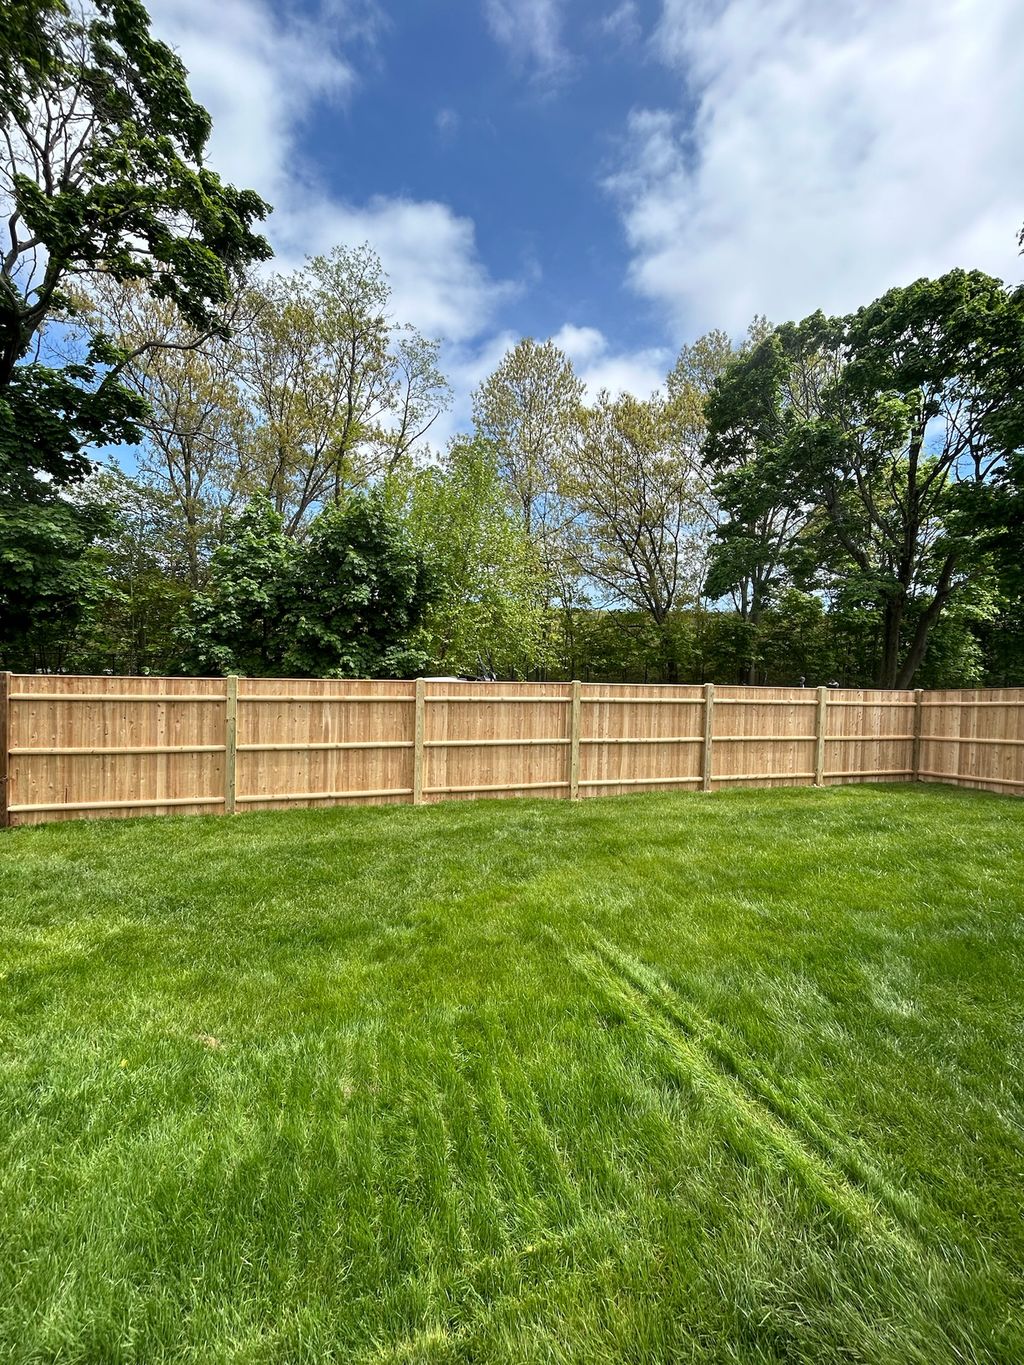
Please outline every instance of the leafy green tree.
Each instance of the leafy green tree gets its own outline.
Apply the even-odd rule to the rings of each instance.
[[[116,469],[104,469],[89,480],[80,496],[106,512],[110,525],[97,542],[96,552],[101,564],[106,592],[98,610],[93,611],[81,629],[69,659],[74,671],[93,673],[108,671],[119,675],[180,673],[183,661],[176,628],[191,596],[186,576],[182,573],[183,539],[178,507],[171,497],[147,483],[131,478]]]
[[[433,668],[440,672],[474,675],[484,670],[518,678],[546,665],[551,646],[548,592],[539,550],[517,510],[510,509],[494,446],[480,437],[455,439],[441,463],[415,472],[408,495],[408,520],[412,534],[434,565],[439,588],[423,627],[423,640]]]
[[[271,498],[292,534],[303,531],[318,508],[390,474],[405,463],[450,401],[450,389],[438,366],[439,344],[408,327],[395,325],[389,314],[391,290],[377,254],[366,244],[356,248],[337,247],[327,255],[311,258],[302,269],[252,284],[243,304],[251,321],[239,330],[232,348],[232,368],[248,413],[247,475],[254,487]]]
[[[423,671],[427,661],[426,652],[416,641],[436,591],[435,570],[397,511],[379,490],[330,505],[315,519],[292,569],[286,628],[289,642],[283,659],[286,672],[314,676],[411,677]]]
[[[290,610],[293,596],[292,578],[299,550],[294,540],[285,534],[282,517],[266,499],[255,500],[226,523],[223,541],[214,552],[206,585],[195,597],[179,634],[187,670],[218,675],[278,676],[282,673],[290,639]]]
[[[137,440],[146,403],[120,381],[128,357],[84,318],[76,345],[60,325],[76,319],[75,291],[93,274],[143,282],[156,297],[172,301],[195,328],[216,329],[233,280],[251,262],[270,255],[269,246],[252,228],[268,209],[255,193],[226,186],[204,163],[210,118],[188,93],[185,69],[170,49],[150,36],[147,13],[138,0],[97,0],[86,10],[55,0],[21,0],[5,6],[0,41],[0,199],[4,204],[4,239],[0,244],[0,531],[6,571],[0,594],[0,645],[11,658],[51,657],[52,624],[62,619],[63,639],[91,600],[91,547],[103,529],[97,507],[74,501],[74,492],[89,472],[88,447]]]
[[[507,353],[494,373],[478,389],[472,398],[476,433],[492,443],[497,453],[499,471],[522,514],[527,530],[545,544],[554,540],[566,519],[559,493],[561,473],[574,448],[584,389],[568,357],[551,341],[541,343],[526,337]]]
[[[122,383],[146,405],[138,421],[142,438],[134,478],[133,502],[150,490],[153,510],[160,507],[160,516],[151,524],[162,527],[167,519],[177,524],[175,532],[168,523],[161,547],[170,576],[195,591],[202,585],[226,515],[244,505],[252,491],[246,454],[250,439],[249,414],[231,368],[232,346],[222,336],[199,336],[171,301],[154,298],[140,283],[105,279],[92,282],[87,299],[90,319],[107,330],[128,358],[121,372]],[[240,297],[231,303],[230,320],[235,331],[248,325]]]
[[[0,657],[8,668],[60,668],[76,633],[102,595],[100,562],[90,550],[110,526],[109,514],[94,504],[83,504],[73,496],[90,468],[76,429],[82,424],[101,440],[116,441],[132,430],[138,409],[132,396],[116,393],[107,399],[85,387],[95,378],[95,364],[90,361],[56,369],[36,364],[16,367],[11,383],[0,394]],[[94,352],[101,357],[104,349],[99,343]]]
[[[68,308],[70,282],[100,271],[120,280],[143,280],[157,297],[172,299],[190,323],[201,330],[219,326],[218,308],[228,299],[232,276],[271,253],[268,244],[251,229],[267,213],[267,205],[252,191],[228,187],[204,163],[211,119],[189,94],[186,69],[170,48],[150,35],[148,14],[139,0],[94,0],[88,11],[57,0],[24,0],[5,7],[4,37],[0,41],[0,110],[6,133],[0,158],[0,190],[9,205],[0,284],[0,393],[47,320]]]
[[[380,493],[370,493],[330,506],[312,522],[308,536],[302,543],[287,535],[282,516],[263,498],[229,521],[224,543],[214,552],[208,584],[195,598],[182,634],[192,666],[204,671],[262,676],[411,676],[423,670],[426,653],[414,643],[435,590],[431,566],[417,546],[398,513]]]
[[[697,599],[703,574],[703,544],[706,519],[700,500],[699,443],[686,441],[688,392],[670,400],[656,395],[645,401],[625,395],[613,400],[606,392],[580,415],[581,438],[564,485],[574,509],[574,551],[580,574],[596,587],[608,604],[625,605],[647,613],[660,632],[674,609]],[[675,681],[674,653],[666,643],[663,660],[668,681]]]
[[[24,498],[0,496],[0,667],[18,671],[59,671],[67,667],[79,636],[110,593],[97,543],[111,527],[109,510],[99,507],[78,507],[55,495]]]
[[[811,318],[782,328],[724,375],[712,412],[709,448],[714,452],[744,452],[745,483],[731,488],[737,523],[745,532],[757,525],[757,511],[767,501],[807,516],[791,564],[796,581],[827,591],[835,584],[873,604],[879,617],[876,684],[909,687],[922,665],[933,629],[952,603],[968,595],[973,581],[988,572],[990,532],[977,518],[977,494],[997,479],[1021,444],[1019,391],[1024,380],[1024,295],[981,273],[959,271],[897,289],[845,319]],[[763,538],[757,550],[771,557]]]

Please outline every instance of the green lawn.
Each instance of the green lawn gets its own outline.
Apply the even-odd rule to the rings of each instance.
[[[55,825],[0,834],[0,1352],[3,1362],[266,1362],[737,1361],[1010,1362],[1024,1360],[1024,802],[921,785],[633,797],[580,803],[530,801]]]

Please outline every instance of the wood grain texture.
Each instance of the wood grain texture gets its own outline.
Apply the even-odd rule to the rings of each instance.
[[[9,713],[12,676],[10,672],[0,672],[0,829],[9,827],[11,820],[9,809],[9,772],[10,750],[13,747],[9,735]]]
[[[1011,795],[1024,794],[1024,689],[929,693],[869,690],[551,683],[261,679],[94,678],[0,675],[0,785],[6,802],[0,814],[14,824],[83,817],[218,813],[223,811],[517,796],[585,799],[615,794],[914,779],[945,781]]]

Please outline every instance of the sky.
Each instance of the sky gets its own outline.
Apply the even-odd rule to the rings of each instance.
[[[283,269],[338,244],[372,243],[390,275],[395,318],[439,338],[457,402],[434,437],[467,426],[471,392],[520,336],[557,339],[590,387],[647,394],[660,385],[681,344],[716,326],[739,336],[756,314],[780,323],[815,311],[846,312],[894,286],[958,266],[984,269],[1014,284],[1024,278],[1016,237],[1024,218],[1024,6],[1020,0],[149,0],[154,30],[178,51],[191,73],[190,86],[214,117],[209,162],[229,180],[260,191],[275,207],[266,229]]]

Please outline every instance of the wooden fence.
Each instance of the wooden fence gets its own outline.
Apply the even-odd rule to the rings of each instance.
[[[433,801],[488,796],[591,797],[632,792],[922,779],[1024,794],[1024,688],[981,692],[937,692],[585,684],[79,677],[0,674],[0,825],[100,816],[223,813],[326,805]]]

